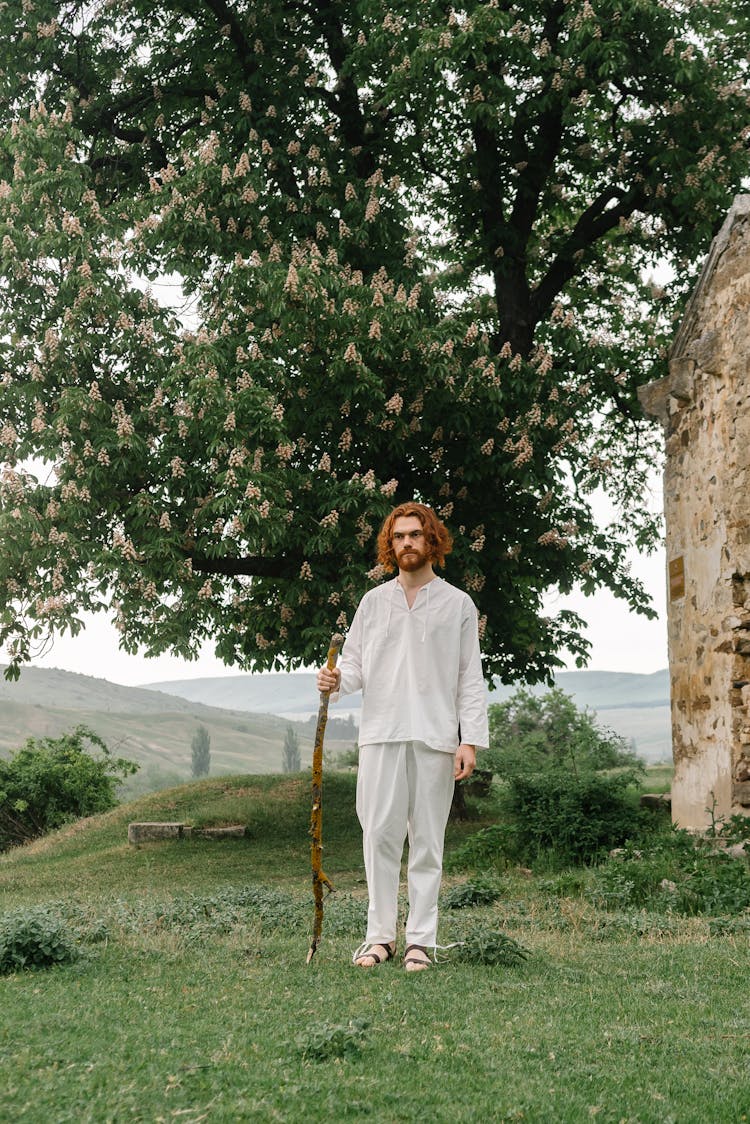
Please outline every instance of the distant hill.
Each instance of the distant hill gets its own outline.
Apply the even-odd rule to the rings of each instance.
[[[585,671],[563,672],[556,676],[555,683],[575,700],[577,705],[595,711],[601,723],[634,741],[641,756],[652,762],[671,759],[671,731],[669,705],[669,671],[665,669],[650,674]],[[228,707],[237,711],[262,711],[299,719],[305,718],[315,711],[318,699],[314,672],[285,673],[229,676],[160,682],[144,685],[148,690],[171,694],[216,707]],[[343,700],[331,713],[351,713],[357,721],[362,698],[357,694]],[[518,688],[498,684],[488,695],[490,702],[502,702]],[[535,695],[549,690],[544,684],[529,688]]]
[[[290,722],[298,734],[303,766],[311,761],[314,718],[319,704],[314,672],[244,675],[163,682],[132,688],[65,671],[25,667],[18,682],[0,681],[0,754],[21,746],[28,736],[55,736],[83,722],[101,735],[113,753],[138,761],[143,768],[131,785],[145,789],[167,780],[175,783],[190,776],[192,736],[200,723],[208,729],[211,739],[212,772],[280,772],[286,727]],[[671,759],[668,671],[647,675],[587,671],[560,673],[555,682],[580,705],[595,711],[600,722],[633,741],[642,757],[651,762]],[[331,753],[347,748],[356,739],[356,730],[345,724],[348,714],[357,722],[362,699],[357,694],[332,707],[327,745]],[[501,702],[515,689],[501,685],[488,695],[490,702]],[[535,694],[548,690],[544,685],[530,688]]]
[[[25,667],[17,683],[0,679],[0,755],[21,746],[28,737],[57,736],[83,722],[101,736],[113,754],[135,760],[141,765],[141,772],[127,785],[133,792],[187,779],[191,772],[191,740],[199,724],[205,726],[211,738],[211,773],[247,772],[264,773],[281,772],[283,742],[289,721],[269,714],[212,707],[171,694],[113,684],[108,681],[59,670]],[[292,721],[297,732],[303,766],[310,763],[312,754],[312,733],[306,726]]]

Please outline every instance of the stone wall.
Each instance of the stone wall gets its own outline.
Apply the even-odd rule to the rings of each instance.
[[[672,348],[668,377],[643,388],[640,396],[646,411],[660,418],[665,427],[666,455],[664,486],[669,594],[668,622],[674,764],[672,815],[678,826],[699,829],[708,826],[712,818],[750,811],[750,196],[739,196],[715,242]]]

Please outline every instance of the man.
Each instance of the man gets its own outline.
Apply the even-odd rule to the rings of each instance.
[[[416,502],[397,506],[386,519],[378,537],[378,560],[388,572],[398,568],[397,577],[367,592],[355,613],[337,670],[320,669],[318,690],[336,692],[332,700],[363,689],[356,808],[361,825],[369,901],[366,942],[354,955],[354,964],[370,968],[392,958],[396,949],[397,905],[401,858],[406,835],[409,839],[408,883],[409,911],[406,927],[405,967],[414,972],[431,966],[428,950],[437,947],[437,904],[441,878],[444,837],[455,781],[470,777],[475,765],[475,748],[488,746],[486,697],[480,657],[477,612],[469,596],[437,576],[432,566],[442,566],[453,545],[449,532],[431,509]]]

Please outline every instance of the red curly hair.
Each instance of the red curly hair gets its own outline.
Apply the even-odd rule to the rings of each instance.
[[[387,516],[379,533],[377,541],[377,560],[389,573],[398,567],[392,541],[393,527],[396,519],[403,517],[416,517],[422,525],[431,562],[441,567],[445,566],[445,557],[451,552],[453,544],[452,537],[445,525],[438,518],[431,508],[420,503],[413,502],[400,504]]]

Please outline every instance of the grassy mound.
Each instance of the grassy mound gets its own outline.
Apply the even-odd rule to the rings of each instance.
[[[119,891],[192,889],[252,879],[302,882],[308,878],[309,852],[310,782],[306,775],[243,775],[202,780],[152,794],[121,805],[107,813],[77,821],[26,846],[0,855],[0,895],[5,904],[30,904],[65,891],[82,891],[89,897]],[[358,863],[361,847],[354,806],[356,778],[346,773],[332,773],[325,781],[324,842],[332,847],[332,862],[345,870]],[[176,821],[199,827],[245,824],[248,838],[225,843],[186,839],[173,844],[155,843],[133,847],[127,843],[127,824],[138,821]]]

